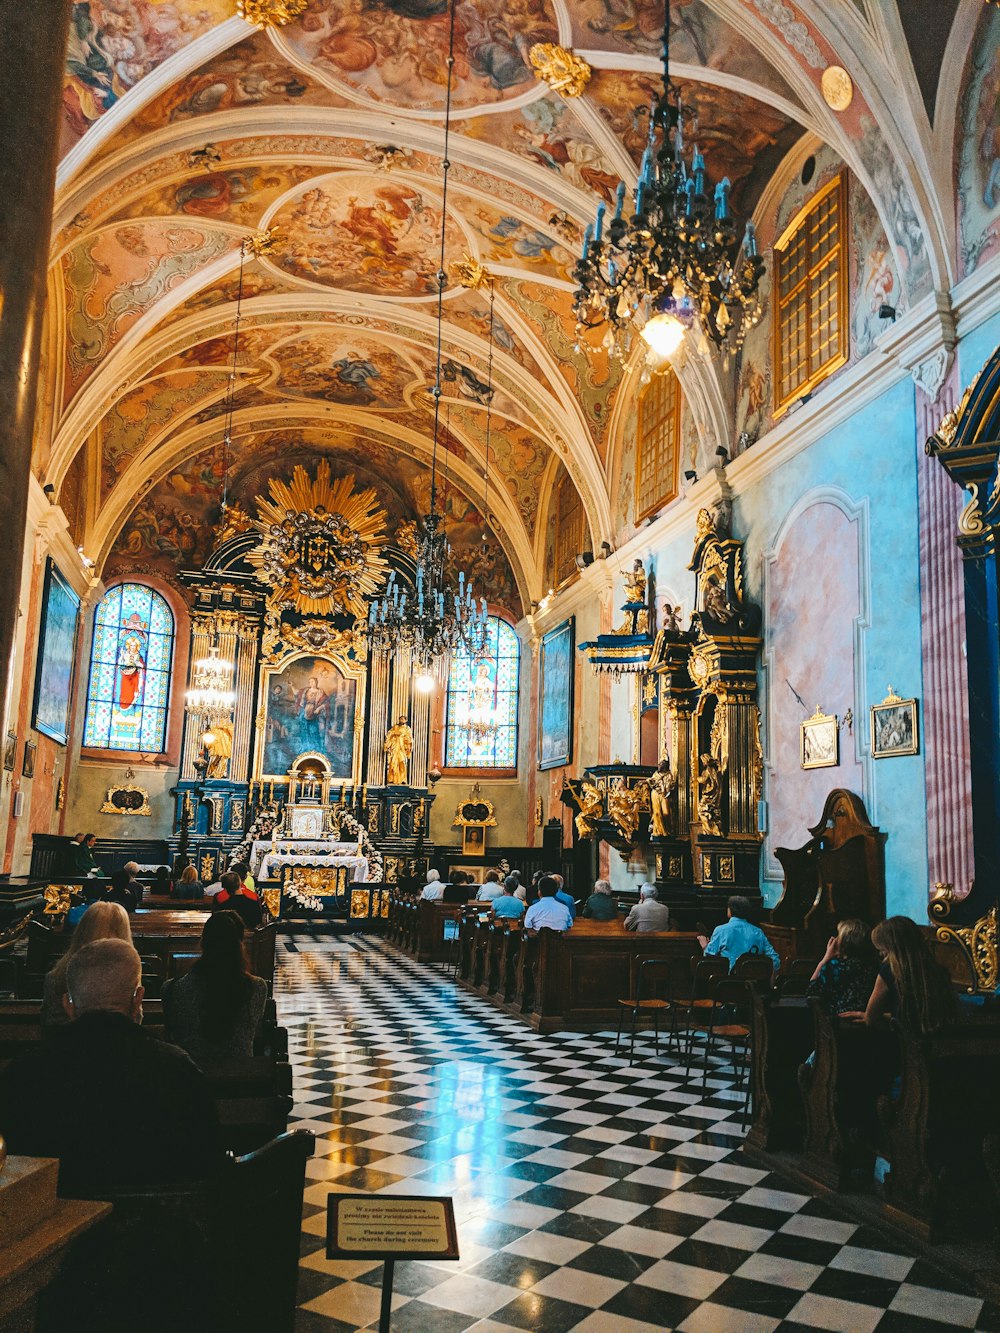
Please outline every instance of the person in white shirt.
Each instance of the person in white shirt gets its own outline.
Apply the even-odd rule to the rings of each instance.
[[[476,895],[478,901],[492,901],[501,895],[503,891],[500,881],[500,873],[495,870],[490,870],[486,874],[483,882]]]
[[[644,883],[640,889],[640,900],[630,911],[624,922],[624,929],[641,933],[666,932],[669,928],[669,908],[657,901],[657,889],[654,883]]]
[[[427,881],[420,895],[421,899],[429,901],[438,901],[442,899],[444,894],[444,886],[440,880],[440,873],[435,869],[428,871]]]
[[[528,908],[524,918],[524,927],[527,931],[536,932],[543,927],[562,932],[569,930],[572,925],[573,919],[568,907],[556,898],[558,887],[557,881],[551,876],[543,876],[539,883],[539,898]]]

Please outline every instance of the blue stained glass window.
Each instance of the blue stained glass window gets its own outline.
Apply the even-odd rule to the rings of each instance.
[[[446,711],[446,768],[516,769],[518,736],[519,639],[511,626],[499,617],[491,616],[486,646],[482,654],[474,657],[466,652],[453,654],[449,675]]]
[[[127,583],[116,586],[107,593],[96,610],[83,745],[90,747],[158,754],[164,750],[174,638],[174,618],[164,597],[146,585]]]

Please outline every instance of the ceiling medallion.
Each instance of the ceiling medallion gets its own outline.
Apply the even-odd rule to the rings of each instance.
[[[258,578],[274,590],[268,601],[273,610],[290,609],[307,616],[346,614],[367,616],[368,604],[382,584],[388,567],[380,552],[386,536],[386,513],[372,488],[356,492],[353,474],[331,482],[329,462],[322,460],[313,480],[301,465],[296,466],[290,483],[272,478],[268,483],[271,499],[258,499],[258,517],[254,524],[262,540],[246,559],[256,568]]]
[[[302,14],[308,8],[308,0],[237,0],[236,12],[239,17],[261,29],[283,27]]]
[[[538,79],[546,83],[551,90],[568,98],[578,97],[585,91],[592,74],[591,66],[584,60],[563,47],[550,43],[537,43],[529,49],[529,59]]]
[[[845,69],[836,65],[831,65],[824,70],[821,79],[821,88],[823,96],[828,105],[836,111],[841,112],[848,109],[853,99],[854,86],[851,77]]]

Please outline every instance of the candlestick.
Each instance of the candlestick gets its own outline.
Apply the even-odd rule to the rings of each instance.
[[[606,205],[602,202],[598,205],[596,217],[596,226],[594,234],[594,241],[599,244],[602,239],[603,227],[603,223],[606,210]]]
[[[626,186],[624,181],[620,181],[617,188],[616,195],[616,208],[613,220],[617,221],[621,219],[626,191]]]

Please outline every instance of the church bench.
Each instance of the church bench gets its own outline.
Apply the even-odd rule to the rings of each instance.
[[[217,1107],[224,1146],[231,1151],[248,1152],[260,1147],[273,1137],[285,1132],[293,1102],[291,1066],[286,1062],[268,1058],[251,1057],[207,1070],[206,1075]]]
[[[314,1149],[314,1136],[302,1130],[280,1135],[247,1155],[228,1160],[219,1176],[203,1183],[140,1191],[107,1191],[99,1197],[113,1205],[110,1218],[74,1246],[58,1278],[45,1293],[39,1312],[38,1333],[59,1333],[71,1327],[79,1333],[127,1333],[141,1327],[148,1333],[212,1327],[213,1333],[294,1333],[305,1166]]]
[[[876,1095],[886,1085],[897,1062],[896,1035],[892,1030],[878,1030],[830,1016],[815,998],[807,1002],[813,1018],[814,1065],[800,1065],[798,1076],[805,1118],[801,1164],[803,1172],[821,1185],[837,1190],[846,1189],[854,1172],[860,1180],[870,1180],[875,1146],[880,1135],[875,1109]]]
[[[963,1232],[977,1232],[1000,1221],[1000,1210],[989,1186],[984,1141],[1000,1131],[1000,1021],[983,1012],[920,1039],[900,1033],[901,1078],[898,1100],[880,1099],[879,1110],[886,1138],[890,1170],[885,1181],[885,1204],[926,1239],[934,1241]]]
[[[804,997],[783,998],[779,994],[756,991],[754,997],[751,1022],[751,1068],[753,1119],[746,1141],[749,1146],[764,1151],[801,1150],[805,1129],[805,1114],[798,1082],[799,1067],[814,1049],[813,1016]]]

